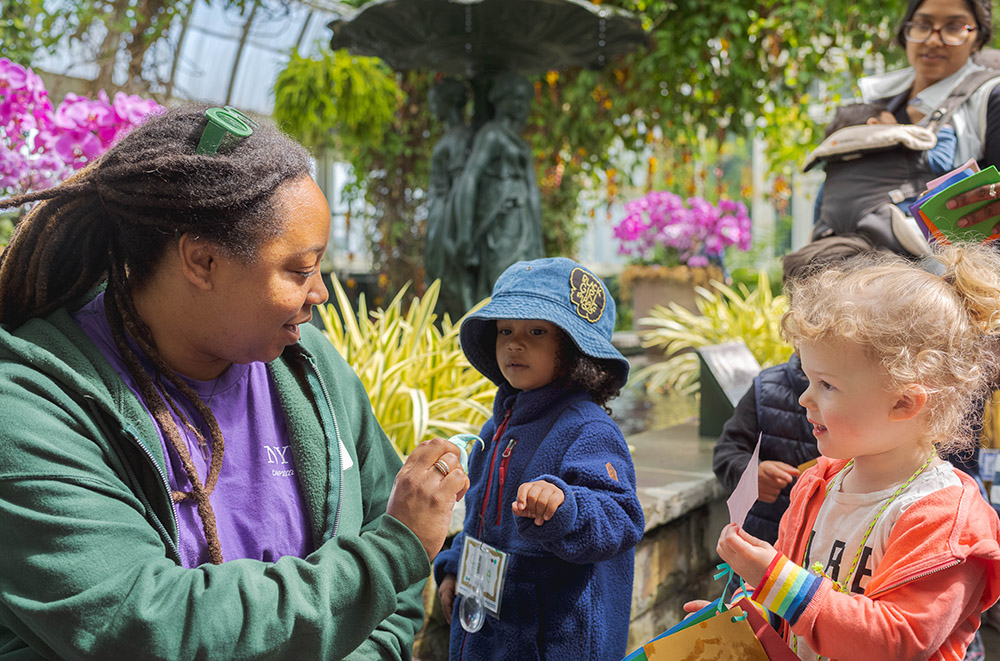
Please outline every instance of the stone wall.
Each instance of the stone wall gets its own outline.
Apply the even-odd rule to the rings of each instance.
[[[728,521],[728,511],[722,499],[714,499],[669,522],[647,531],[636,550],[635,575],[628,648],[630,652],[680,621],[685,616],[681,605],[694,598],[715,599],[721,592],[722,586],[713,580],[719,560],[715,550],[719,532]]]

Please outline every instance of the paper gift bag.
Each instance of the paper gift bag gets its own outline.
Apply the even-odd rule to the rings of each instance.
[[[742,609],[737,606],[675,633],[654,640],[646,644],[643,649],[648,661],[694,661],[700,659],[716,661],[769,661],[767,654],[758,640]]]
[[[799,657],[793,652],[766,619],[750,604],[746,598],[742,598],[735,605],[747,613],[749,623],[770,661],[799,661]]]

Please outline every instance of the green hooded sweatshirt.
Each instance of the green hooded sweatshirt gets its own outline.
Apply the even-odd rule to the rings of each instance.
[[[283,408],[316,550],[305,558],[286,556],[273,563],[244,559],[190,569],[182,568],[177,550],[177,529],[161,444],[150,416],[65,309],[44,318],[32,319],[15,330],[0,332],[0,659],[75,658],[118,659],[407,659],[423,617],[421,592],[431,567],[418,537],[384,510],[401,462],[374,417],[365,390],[353,371],[317,329],[303,324],[301,340],[268,366]],[[355,467],[341,472],[338,438],[347,448]]]

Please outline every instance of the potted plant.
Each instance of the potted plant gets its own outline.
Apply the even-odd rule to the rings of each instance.
[[[705,285],[711,280],[723,280],[722,261],[724,251],[730,247],[746,251],[751,245],[750,219],[743,203],[723,198],[715,205],[700,197],[683,198],[671,192],[653,191],[626,204],[627,215],[614,227],[614,233],[619,242],[619,254],[628,255],[631,259],[621,275],[621,293],[632,300],[634,317],[637,325],[655,305],[665,305],[674,302],[696,313],[695,287]]]

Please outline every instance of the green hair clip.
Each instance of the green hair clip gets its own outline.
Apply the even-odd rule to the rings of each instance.
[[[205,113],[208,120],[196,150],[196,154],[207,155],[214,155],[222,148],[230,148],[241,140],[251,135],[256,124],[252,119],[242,112],[230,106],[222,108],[210,108]]]

